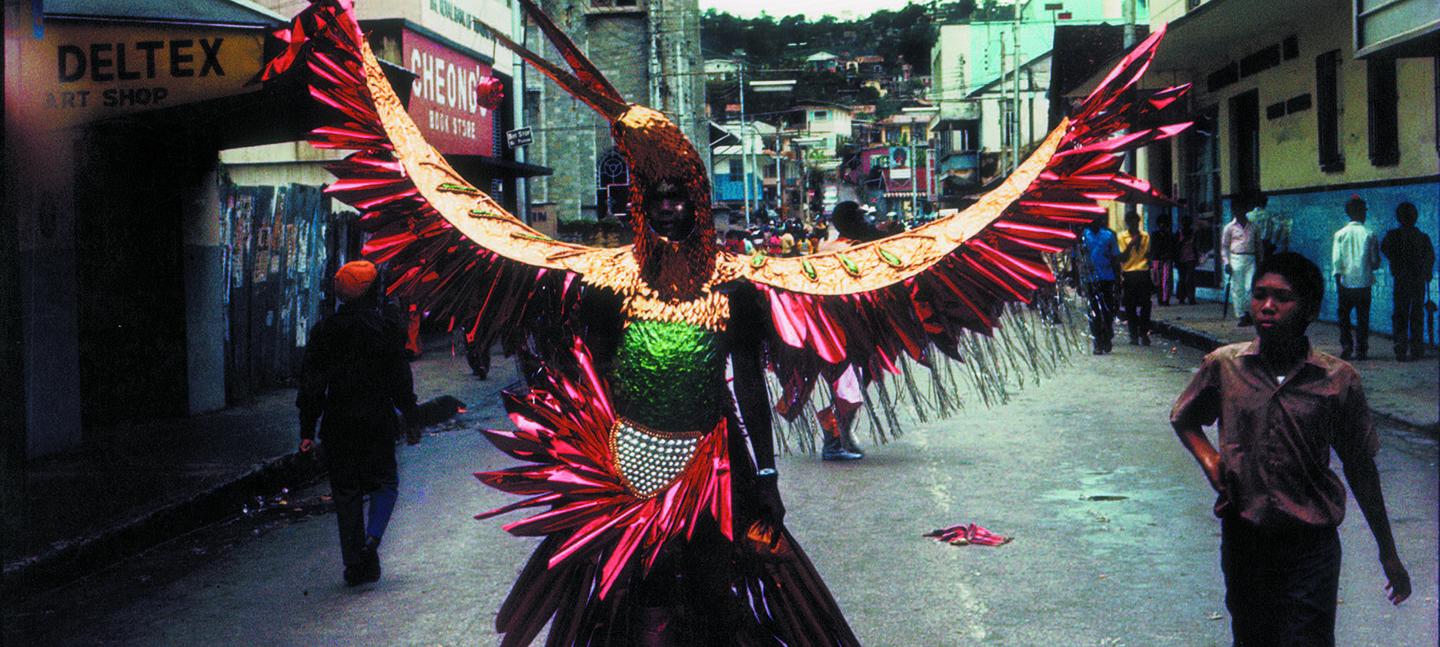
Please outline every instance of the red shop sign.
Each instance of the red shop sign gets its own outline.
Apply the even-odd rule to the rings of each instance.
[[[475,89],[481,78],[492,72],[490,65],[407,29],[402,38],[405,66],[417,75],[412,85],[409,113],[429,142],[442,153],[496,156],[494,141],[495,112],[478,105]]]

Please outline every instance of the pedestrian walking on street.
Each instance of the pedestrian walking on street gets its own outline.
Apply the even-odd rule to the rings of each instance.
[[[1116,309],[1115,286],[1120,268],[1120,253],[1115,234],[1097,219],[1088,223],[1082,238],[1084,274],[1089,294],[1089,322],[1094,354],[1099,355],[1111,352],[1113,345],[1115,313]]]
[[[1156,229],[1152,231],[1149,256],[1152,282],[1155,292],[1156,303],[1161,306],[1168,306],[1175,291],[1173,279],[1175,264],[1178,254],[1178,240],[1172,229],[1173,220],[1168,212],[1162,212],[1156,216]]]
[[[344,264],[334,277],[334,291],[343,303],[336,313],[317,322],[306,345],[297,400],[301,424],[300,452],[307,454],[314,450],[317,422],[330,482],[339,530],[345,582],[352,586],[379,580],[381,573],[378,551],[398,497],[398,480],[394,446],[401,422],[395,415],[398,408],[408,424],[416,421],[416,399],[405,347],[405,333],[398,322],[382,313],[377,295],[380,287],[376,267],[366,260]],[[407,424],[407,443],[419,443],[418,429]],[[366,497],[369,501],[368,516],[364,509]]]
[[[1422,358],[1424,354],[1425,320],[1425,304],[1435,256],[1431,238],[1415,226],[1419,213],[1412,203],[1404,202],[1396,207],[1395,216],[1399,226],[1387,233],[1381,245],[1382,252],[1389,261],[1393,282],[1393,299],[1392,330],[1396,360],[1403,361]]]
[[[1176,247],[1176,263],[1178,278],[1176,293],[1176,299],[1179,304],[1195,305],[1195,270],[1199,257],[1196,244],[1197,240],[1194,228],[1193,217],[1187,213],[1180,218],[1180,228],[1177,234]]]
[[[1237,327],[1251,326],[1251,316],[1248,311],[1248,297],[1254,273],[1259,244],[1258,239],[1245,211],[1237,206],[1234,219],[1222,230],[1220,249],[1224,269],[1228,277],[1229,292],[1228,297],[1233,311],[1238,320]]]
[[[1345,487],[1329,465],[1332,448],[1342,461],[1344,475],[1377,542],[1389,600],[1397,606],[1411,594],[1411,581],[1394,544],[1374,457],[1380,447],[1358,374],[1349,364],[1312,348],[1304,330],[1316,319],[1323,296],[1323,281],[1318,266],[1296,253],[1279,253],[1264,262],[1248,303],[1258,336],[1253,341],[1228,345],[1208,354],[1172,409],[1171,422],[1183,445],[1195,457],[1218,496],[1213,510],[1221,522],[1221,564],[1236,647],[1286,645],[1333,646],[1341,557],[1338,530],[1346,508]],[[1219,449],[1210,443],[1202,428],[1219,421]]]
[[[1151,309],[1151,296],[1152,288],[1149,261],[1151,239],[1141,226],[1139,213],[1131,211],[1126,213],[1124,221],[1127,229],[1118,235],[1118,245],[1121,250],[1120,262],[1122,273],[1122,301],[1131,345],[1150,345]]]
[[[1247,218],[1255,229],[1255,234],[1259,240],[1258,252],[1261,263],[1267,255],[1289,250],[1292,223],[1290,217],[1268,210],[1268,195],[1260,192],[1255,198],[1254,208],[1247,214]]]
[[[1374,271],[1380,268],[1381,255],[1377,237],[1365,227],[1367,212],[1366,201],[1353,194],[1344,206],[1349,222],[1337,231],[1332,237],[1332,268],[1338,296],[1338,320],[1342,350],[1341,359],[1368,359],[1368,343]],[[1351,311],[1354,311],[1354,326],[1351,321]]]

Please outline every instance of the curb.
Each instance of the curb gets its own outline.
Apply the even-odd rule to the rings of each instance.
[[[171,539],[229,517],[255,496],[314,479],[323,473],[318,461],[290,454],[256,464],[227,482],[197,493],[185,500],[147,512],[90,535],[58,542],[45,551],[4,565],[2,592],[7,598],[54,588],[77,579]]]
[[[1174,339],[1187,346],[1207,353],[1227,343],[1212,335],[1169,321],[1153,319],[1151,323],[1153,330],[1163,336]],[[1371,407],[1371,414],[1403,428],[1409,431],[1440,439],[1440,425],[1420,423]]]

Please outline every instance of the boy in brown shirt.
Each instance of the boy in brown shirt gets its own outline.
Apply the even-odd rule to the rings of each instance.
[[[1324,289],[1319,267],[1299,254],[1282,252],[1264,260],[1253,283],[1249,308],[1258,336],[1255,341],[1225,346],[1210,353],[1175,404],[1170,419],[1182,443],[1197,460],[1218,496],[1214,511],[1222,525],[1221,561],[1235,646],[1333,645],[1341,554],[1337,529],[1345,512],[1345,487],[1329,465],[1331,448],[1341,459],[1345,476],[1376,539],[1391,601],[1398,605],[1411,594],[1410,578],[1397,554],[1373,457],[1379,446],[1358,375],[1349,364],[1311,348],[1304,330],[1317,316]],[[1201,427],[1219,422],[1219,450],[1209,442]]]

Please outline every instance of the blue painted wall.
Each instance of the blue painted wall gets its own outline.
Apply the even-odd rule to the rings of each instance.
[[[1326,279],[1326,294],[1321,313],[1321,321],[1335,322],[1337,303],[1331,261],[1331,241],[1333,233],[1348,222],[1343,206],[1351,195],[1358,195],[1368,203],[1366,227],[1383,239],[1384,234],[1398,225],[1394,216],[1396,205],[1408,201],[1415,205],[1420,213],[1416,226],[1429,235],[1433,244],[1440,243],[1440,222],[1436,221],[1440,208],[1440,183],[1433,182],[1403,186],[1271,195],[1267,211],[1290,216],[1292,220],[1291,250],[1301,253],[1317,263]],[[1392,280],[1387,259],[1376,273],[1376,282],[1372,291],[1371,330],[1389,335],[1392,329],[1390,317],[1393,310]],[[1428,298],[1440,304],[1440,272],[1433,269]],[[1227,200],[1225,205],[1227,222],[1232,216],[1233,203]],[[1382,348],[1373,341],[1372,348]]]
[[[745,198],[745,183],[739,179],[732,179],[730,175],[722,173],[717,173],[712,178],[715,200],[727,202],[743,202]],[[753,201],[758,196],[763,196],[763,190],[760,180],[753,173],[749,176],[751,188],[750,196]]]

